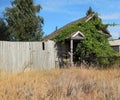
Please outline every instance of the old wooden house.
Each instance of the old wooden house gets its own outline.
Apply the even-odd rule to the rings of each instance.
[[[96,14],[91,14],[89,15],[84,17],[70,23],[69,23],[66,25],[58,29],[57,29],[53,32],[44,38],[44,41],[49,40],[54,40],[56,43],[56,49],[57,53],[56,60],[56,64],[58,64],[58,66],[63,66],[64,63],[69,62],[72,66],[75,61],[74,53],[73,55],[75,49],[77,45],[80,41],[84,41],[84,39],[86,39],[85,35],[80,30],[76,30],[73,32],[67,34],[70,34],[66,36],[64,40],[64,42],[59,42],[53,37],[55,37],[61,34],[62,30],[63,30],[69,27],[70,26],[71,26],[83,21],[87,23],[88,21],[92,20],[95,15]],[[106,37],[110,37],[111,36],[108,30],[104,30],[100,29],[102,30],[98,30],[101,35],[103,32]],[[79,25],[78,27],[80,27]]]
[[[120,39],[116,39],[114,40],[110,40],[109,43],[113,49],[119,53],[120,53]]]

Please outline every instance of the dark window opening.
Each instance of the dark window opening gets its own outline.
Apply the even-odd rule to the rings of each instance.
[[[42,42],[42,49],[45,50],[45,44],[46,43]]]

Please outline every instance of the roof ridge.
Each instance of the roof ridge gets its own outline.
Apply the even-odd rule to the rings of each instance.
[[[52,37],[57,35],[57,33],[58,35],[60,31],[65,28],[69,26],[70,25],[77,23],[77,22],[85,20],[85,22],[87,22],[92,19],[95,15],[94,13],[89,15],[88,15],[84,17],[78,19],[67,24],[58,29],[54,31],[50,34],[43,38],[45,39],[42,40],[47,40],[52,38]],[[109,31],[107,30],[106,31],[109,35]]]
[[[80,18],[65,25],[58,29],[54,31],[50,34],[45,37],[44,40],[48,40],[46,39],[53,37],[51,36],[57,35],[58,32],[59,34],[59,30],[60,31],[68,26],[76,23],[81,20],[81,21],[87,18],[87,16]]]

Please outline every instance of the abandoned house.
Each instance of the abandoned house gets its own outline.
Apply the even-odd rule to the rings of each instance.
[[[120,39],[116,39],[114,40],[110,40],[109,43],[113,49],[119,53],[120,53]]]
[[[85,41],[83,40],[87,38],[85,37],[84,33],[82,33],[79,29],[74,31],[75,32],[65,33],[66,36],[62,36],[62,33],[61,33],[65,28],[66,30],[69,26],[73,26],[79,23],[84,21],[85,22],[87,23],[88,21],[92,20],[95,15],[96,14],[91,14],[89,15],[88,15],[84,17],[70,23],[69,23],[66,25],[58,29],[56,27],[56,30],[44,38],[44,41],[50,40],[54,40],[56,43],[56,49],[57,53],[56,62],[58,65],[58,66],[62,66],[63,62],[65,63],[66,62],[70,62],[68,63],[73,64],[75,62],[74,51],[77,45],[80,41]],[[107,38],[111,36],[108,30],[104,30],[100,29],[102,30],[98,30],[100,34],[104,33],[105,37],[107,37]],[[64,38],[64,41],[60,42],[55,38],[57,37],[60,38],[58,37]],[[77,27],[80,28],[80,26]]]

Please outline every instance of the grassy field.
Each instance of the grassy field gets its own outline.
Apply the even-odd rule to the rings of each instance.
[[[1,72],[0,75],[0,100],[120,100],[120,69],[113,69],[101,70],[90,68],[91,69],[79,68],[71,68],[69,69],[55,69],[48,71],[35,71],[23,72],[16,74],[5,73]]]

